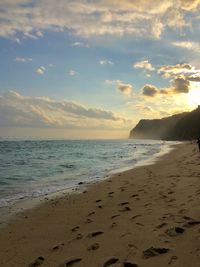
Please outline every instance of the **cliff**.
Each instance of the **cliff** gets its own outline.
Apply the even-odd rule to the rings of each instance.
[[[190,112],[186,112],[168,117],[160,119],[146,120],[140,120],[138,124],[131,130],[130,134],[130,138],[139,139],[152,139],[175,140],[187,140],[196,139],[200,137],[200,105],[198,108]]]

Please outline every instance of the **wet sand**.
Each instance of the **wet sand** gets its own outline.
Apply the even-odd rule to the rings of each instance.
[[[200,155],[195,144],[185,143],[176,146],[175,150],[164,156],[156,164],[140,167],[115,175],[107,180],[91,186],[79,194],[65,194],[54,199],[50,199],[34,209],[24,211],[9,222],[7,226],[0,229],[0,266],[4,267],[43,266],[55,267],[59,266],[88,267],[155,267],[159,266],[186,267],[190,266],[195,267],[200,267]]]

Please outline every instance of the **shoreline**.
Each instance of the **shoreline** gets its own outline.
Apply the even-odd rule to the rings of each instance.
[[[148,157],[147,159],[143,159],[138,162],[131,167],[130,165],[125,167],[119,167],[114,170],[110,170],[107,174],[101,177],[92,181],[88,182],[81,182],[73,186],[64,188],[54,192],[47,193],[43,195],[36,197],[25,198],[17,201],[7,206],[0,207],[0,228],[5,227],[9,221],[13,219],[21,213],[27,210],[31,210],[36,208],[41,205],[50,200],[61,197],[67,194],[81,194],[85,190],[86,190],[91,186],[102,182],[117,175],[134,169],[140,167],[156,164],[160,160],[166,155],[170,153],[174,148],[182,142],[174,142],[174,144],[164,144],[164,150],[161,146],[161,150],[153,155],[153,158]]]
[[[35,266],[36,261],[42,266],[63,266],[86,267],[89,263],[91,267],[109,266],[113,267],[122,266],[126,263],[136,264],[131,266],[146,267],[169,266],[184,267],[188,266],[199,267],[200,256],[199,245],[200,240],[199,236],[200,216],[199,208],[200,200],[200,175],[199,154],[195,144],[183,143],[176,146],[174,150],[160,158],[155,164],[135,168],[115,175],[105,180],[90,186],[80,194],[67,194],[48,201],[31,210],[24,211],[8,223],[5,228],[0,229],[0,265],[5,267],[16,266]]]

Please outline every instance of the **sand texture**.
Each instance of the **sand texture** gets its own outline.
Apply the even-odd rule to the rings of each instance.
[[[107,180],[91,186],[82,193],[72,195],[66,194],[58,198],[46,202],[33,210],[25,211],[16,217],[5,227],[0,230],[0,267],[7,267],[13,266],[18,267],[28,266],[71,267],[158,267],[200,267],[200,155],[195,144],[186,143],[176,146],[176,149],[153,165],[140,167],[114,176]]]

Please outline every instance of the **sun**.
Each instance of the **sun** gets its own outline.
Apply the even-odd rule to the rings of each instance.
[[[199,104],[200,106],[200,86],[197,86],[197,85],[191,89],[188,94],[188,103],[191,108],[194,108],[198,106]]]

